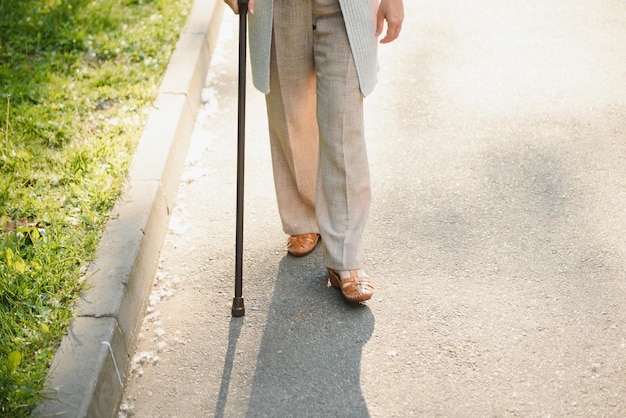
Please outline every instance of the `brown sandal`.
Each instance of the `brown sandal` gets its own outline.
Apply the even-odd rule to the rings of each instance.
[[[305,233],[307,234],[293,235],[288,238],[287,247],[288,253],[296,257],[300,257],[305,256],[311,253],[315,248],[319,240],[320,235],[316,233]]]
[[[374,289],[372,280],[366,273],[361,270],[351,270],[343,272],[329,268],[327,268],[331,285],[336,288],[341,289],[343,295],[349,302],[360,302],[368,300],[372,297]],[[341,278],[342,272],[345,277]]]

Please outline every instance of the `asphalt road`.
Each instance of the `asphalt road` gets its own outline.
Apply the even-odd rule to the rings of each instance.
[[[377,91],[367,99],[367,127],[374,200],[365,238],[367,272],[376,279],[376,296],[364,306],[349,306],[335,289],[328,287],[319,249],[305,259],[287,257],[274,197],[263,96],[249,87],[248,108],[244,292],[247,316],[230,318],[234,275],[237,35],[237,18],[226,14],[204,94],[205,104],[198,120],[133,365],[120,417],[248,417],[565,416],[626,416],[626,46],[626,4],[617,0],[530,0],[523,2],[488,0],[407,0],[404,30],[398,42],[380,48],[381,70]]]

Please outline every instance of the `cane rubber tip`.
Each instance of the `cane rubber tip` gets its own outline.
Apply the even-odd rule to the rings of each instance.
[[[245,315],[245,310],[244,301],[243,297],[235,297],[233,299],[232,312],[232,316],[236,317],[240,317]]]

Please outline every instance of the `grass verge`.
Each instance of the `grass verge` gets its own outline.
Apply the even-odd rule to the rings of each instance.
[[[87,264],[94,258],[97,245],[110,211],[121,191],[134,149],[168,61],[193,0],[0,0],[0,416],[28,416],[41,397],[45,377],[57,346],[72,319],[74,303],[83,284]]]

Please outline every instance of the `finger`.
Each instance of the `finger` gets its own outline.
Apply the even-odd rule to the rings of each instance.
[[[236,15],[237,14],[239,13],[238,7],[238,3],[237,0],[234,1],[230,0],[224,0],[224,3],[226,3]]]
[[[248,5],[248,9],[249,13],[254,15],[255,0],[249,0]]]
[[[375,35],[377,37],[381,35],[383,31],[385,19],[384,14],[379,11],[377,14],[376,26],[376,30]]]
[[[384,38],[381,41],[382,45],[383,44],[389,43],[397,39],[400,33],[401,29],[401,24],[390,22],[388,22],[387,31]]]

